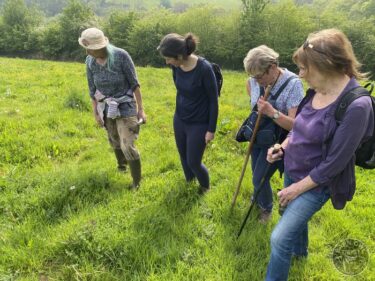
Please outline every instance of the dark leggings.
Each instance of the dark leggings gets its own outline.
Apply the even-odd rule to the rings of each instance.
[[[207,168],[202,164],[202,160],[204,152],[206,146],[205,139],[205,135],[207,131],[208,124],[190,124],[185,122],[180,119],[175,115],[174,118],[174,130],[176,143],[186,180],[189,181],[193,180],[195,176],[202,187],[209,188],[209,176]]]

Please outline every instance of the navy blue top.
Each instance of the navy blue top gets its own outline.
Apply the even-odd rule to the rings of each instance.
[[[172,66],[173,78],[177,90],[176,103],[176,110],[175,114],[182,120],[188,123],[208,123],[208,131],[214,133],[215,133],[218,114],[218,92],[215,75],[210,63],[206,60],[198,56],[197,64],[195,68],[189,71],[183,71],[181,68]]]

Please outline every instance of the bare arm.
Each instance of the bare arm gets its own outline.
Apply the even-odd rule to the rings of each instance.
[[[281,127],[289,131],[292,129],[297,110],[297,107],[293,107],[295,108],[291,108],[288,110],[288,114],[286,115],[281,112],[280,112],[279,116],[280,114],[279,118],[278,118],[273,121]]]
[[[134,89],[134,93],[137,105],[137,116],[139,120],[142,119],[143,119],[144,122],[146,122],[146,118],[147,118],[145,113],[144,110],[142,101],[142,97],[140,89],[140,87],[138,86]]]
[[[297,109],[297,107],[293,107],[288,110],[288,114],[287,115],[282,113],[283,112],[279,112],[279,117],[276,119],[273,121],[281,127],[289,131],[292,129],[294,123],[294,119],[296,115]],[[258,109],[261,113],[266,115],[271,118],[272,118],[277,111],[269,102],[265,101],[263,97],[260,97],[257,104]]]
[[[95,99],[91,99],[92,103],[92,108],[94,117],[97,123],[100,127],[103,127],[104,126],[104,122],[103,121],[100,117],[99,113],[97,109],[97,101]]]

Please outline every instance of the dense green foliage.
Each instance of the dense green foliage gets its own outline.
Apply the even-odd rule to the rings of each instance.
[[[260,280],[264,277],[269,254],[269,239],[272,229],[279,218],[275,210],[271,224],[261,226],[256,219],[257,210],[252,215],[240,239],[236,240],[238,230],[249,204],[251,193],[251,174],[248,168],[235,208],[231,211],[230,202],[241,171],[246,145],[235,142],[233,138],[237,128],[248,113],[248,97],[244,88],[246,77],[244,73],[224,71],[225,80],[220,101],[220,111],[216,137],[207,149],[204,160],[210,171],[212,190],[203,197],[197,195],[197,183],[185,184],[173,137],[172,120],[175,98],[175,90],[169,69],[137,68],[142,89],[148,123],[142,127],[137,145],[141,153],[143,168],[143,181],[140,189],[134,192],[127,189],[131,182],[129,173],[122,174],[117,172],[113,153],[109,149],[104,130],[96,127],[90,108],[84,64],[1,58],[0,64],[0,203],[0,280],[34,281],[43,280],[70,280],[193,281],[231,281]],[[353,201],[342,211],[333,210],[330,201],[309,223],[310,235],[309,259],[303,261],[294,261],[290,276],[291,281],[375,280],[374,194],[375,177],[373,172],[357,169],[357,191]],[[346,238],[360,239],[367,246],[371,260],[363,273],[353,277],[345,276],[335,269],[331,257],[334,246]],[[274,192],[283,185],[276,174],[272,180]]]
[[[362,70],[375,73],[375,0],[296,1],[288,0],[272,1],[266,0],[210,1],[211,5],[193,4],[204,2],[198,0],[185,4],[179,1],[159,1],[153,0],[145,1],[98,1],[68,0],[57,3],[39,0],[4,0],[2,5],[0,27],[2,34],[0,41],[0,54],[49,59],[70,60],[83,60],[84,52],[76,41],[82,30],[90,26],[102,27],[113,44],[129,51],[137,65],[163,66],[164,62],[155,50],[163,35],[169,32],[187,33],[192,32],[200,37],[199,53],[227,69],[237,70],[242,68],[242,61],[248,50],[261,44],[267,44],[281,54],[281,64],[295,71],[291,56],[294,50],[303,43],[309,33],[320,29],[335,27],[344,31],[352,42],[356,54],[364,66]],[[60,12],[52,17],[43,16],[37,9],[46,11],[48,4],[52,7],[61,6]],[[137,7],[143,4],[144,8]]]
[[[160,7],[169,8],[177,12],[183,11],[193,5],[204,3],[210,3],[228,8],[239,8],[241,4],[241,0],[188,0],[190,1],[182,0],[83,0],[81,1],[94,10],[98,14],[105,15],[114,10],[143,11]],[[43,11],[46,15],[51,16],[61,13],[63,9],[70,0],[25,0],[25,3],[30,6],[34,6]],[[7,1],[5,0],[0,0],[0,5]]]

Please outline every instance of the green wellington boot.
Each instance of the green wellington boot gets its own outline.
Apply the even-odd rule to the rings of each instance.
[[[126,164],[127,166],[127,161],[124,155],[124,154],[121,149],[114,149],[114,151],[117,161],[118,165],[117,167],[118,171],[123,172],[125,172],[127,169]]]
[[[140,183],[141,179],[141,163],[140,159],[136,159],[138,160],[129,160],[128,162],[130,169],[131,175],[133,179],[133,181],[132,188],[135,189],[139,188]]]

